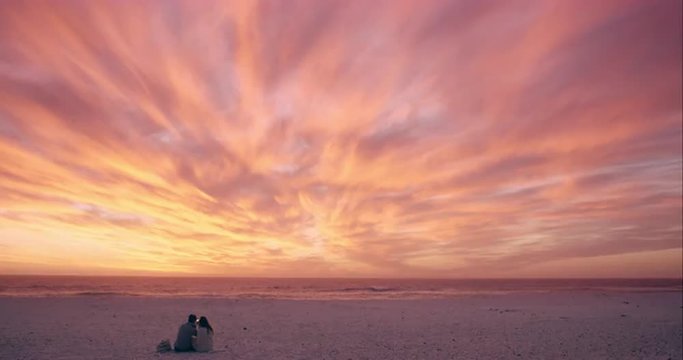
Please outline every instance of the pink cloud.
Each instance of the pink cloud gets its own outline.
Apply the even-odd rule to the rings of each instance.
[[[642,275],[679,275],[681,264],[671,260],[666,270],[651,260],[652,255],[681,248],[682,142],[681,106],[682,26],[680,1],[609,1],[592,4],[567,1],[514,4],[509,2],[435,1],[423,5],[408,1],[349,2],[305,1],[240,3],[202,2],[7,3],[0,5],[0,230],[0,244],[11,273],[34,266],[28,259],[43,258],[39,271],[65,265],[54,254],[63,254],[69,263],[80,255],[79,271],[171,272],[266,276],[541,276],[561,273],[558,267],[592,266],[594,276],[615,275],[616,264],[650,263]],[[603,275],[596,258],[615,265]]]

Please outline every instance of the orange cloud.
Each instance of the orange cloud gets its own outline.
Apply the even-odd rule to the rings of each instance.
[[[0,272],[225,274],[243,276],[406,276],[413,277],[560,276],[566,268],[578,276],[635,276],[632,270],[618,268],[643,263],[642,276],[680,276],[680,259],[670,254],[681,249],[682,227],[681,3],[673,0],[611,1],[591,4],[568,1],[516,4],[505,2],[434,1],[426,5],[409,1],[351,2],[288,1],[218,2],[15,2],[0,4],[0,215]],[[668,254],[665,266],[654,261],[656,254]]]

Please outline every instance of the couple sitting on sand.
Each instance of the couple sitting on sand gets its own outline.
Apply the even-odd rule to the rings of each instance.
[[[188,318],[188,322],[181,325],[178,331],[177,337],[173,347],[176,352],[187,352],[191,351],[204,352],[208,352],[213,350],[213,330],[206,317],[202,316],[197,322],[197,318],[194,314],[190,314]]]

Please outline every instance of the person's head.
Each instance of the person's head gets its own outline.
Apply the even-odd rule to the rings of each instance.
[[[202,316],[201,316],[199,320],[199,327],[203,327],[208,329],[209,331],[213,332],[213,330],[206,317]]]
[[[196,315],[192,314],[191,313],[188,317],[188,322],[194,324],[197,320],[197,319]]]

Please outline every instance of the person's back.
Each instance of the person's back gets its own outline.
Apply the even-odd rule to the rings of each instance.
[[[195,351],[200,352],[209,352],[213,350],[213,329],[209,323],[206,317],[202,316],[199,321],[199,324],[197,328],[197,332],[196,336],[192,340],[192,344]]]
[[[180,326],[174,346],[174,350],[178,352],[193,351],[192,342],[192,338],[196,333],[195,323],[196,321],[196,316],[192,314],[188,318],[188,322]]]
[[[213,350],[213,332],[206,328],[200,327],[197,330],[197,335],[193,339],[193,348],[198,352],[209,352]]]

